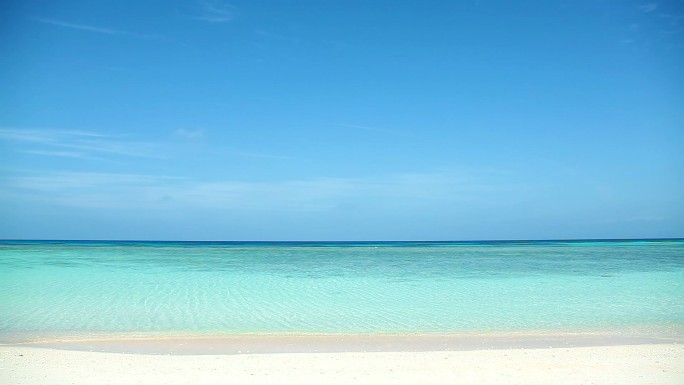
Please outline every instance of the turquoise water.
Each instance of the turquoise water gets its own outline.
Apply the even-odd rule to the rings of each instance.
[[[549,241],[527,242],[397,243],[93,242],[0,241],[0,335],[66,336],[108,333],[332,333],[567,331],[681,327],[684,323],[684,240],[654,240],[646,241]]]

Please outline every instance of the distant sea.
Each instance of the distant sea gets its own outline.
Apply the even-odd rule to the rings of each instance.
[[[0,241],[0,341],[80,337],[112,334],[147,335],[298,333],[548,333],[645,330],[678,332],[684,325],[684,239],[660,240],[439,242],[140,242],[78,241]]]

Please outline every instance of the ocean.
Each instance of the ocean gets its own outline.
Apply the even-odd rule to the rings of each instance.
[[[679,333],[684,325],[684,239],[668,240],[436,242],[131,242],[89,241],[0,241],[0,342],[49,338],[77,338],[106,335],[190,335],[324,333],[568,333],[633,330]]]

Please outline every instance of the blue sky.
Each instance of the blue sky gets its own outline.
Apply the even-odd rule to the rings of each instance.
[[[250,240],[431,240],[680,237],[684,234],[684,5],[678,1],[541,0],[387,1],[230,1],[196,0],[40,1],[7,1],[1,14],[0,109],[0,232],[0,238]]]

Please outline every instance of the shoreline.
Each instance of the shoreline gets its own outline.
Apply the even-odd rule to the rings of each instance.
[[[684,377],[684,335],[679,324],[661,328],[638,327],[610,330],[589,330],[531,332],[526,331],[487,333],[317,333],[225,334],[113,333],[48,340],[17,342],[0,345],[0,382],[15,385],[46,383],[57,385],[84,385],[117,384],[135,385],[226,384],[295,385],[323,384],[338,385],[347,384],[400,385],[457,383],[484,385],[565,385],[588,384],[617,385],[680,385]]]
[[[224,334],[148,334],[120,333],[18,340],[12,339],[0,343],[0,347],[26,347],[78,351],[159,355],[222,355],[288,353],[342,353],[365,352],[417,352],[565,348],[640,345],[684,344],[683,334],[676,330],[653,332],[626,331],[527,332],[467,333],[282,333]]]

